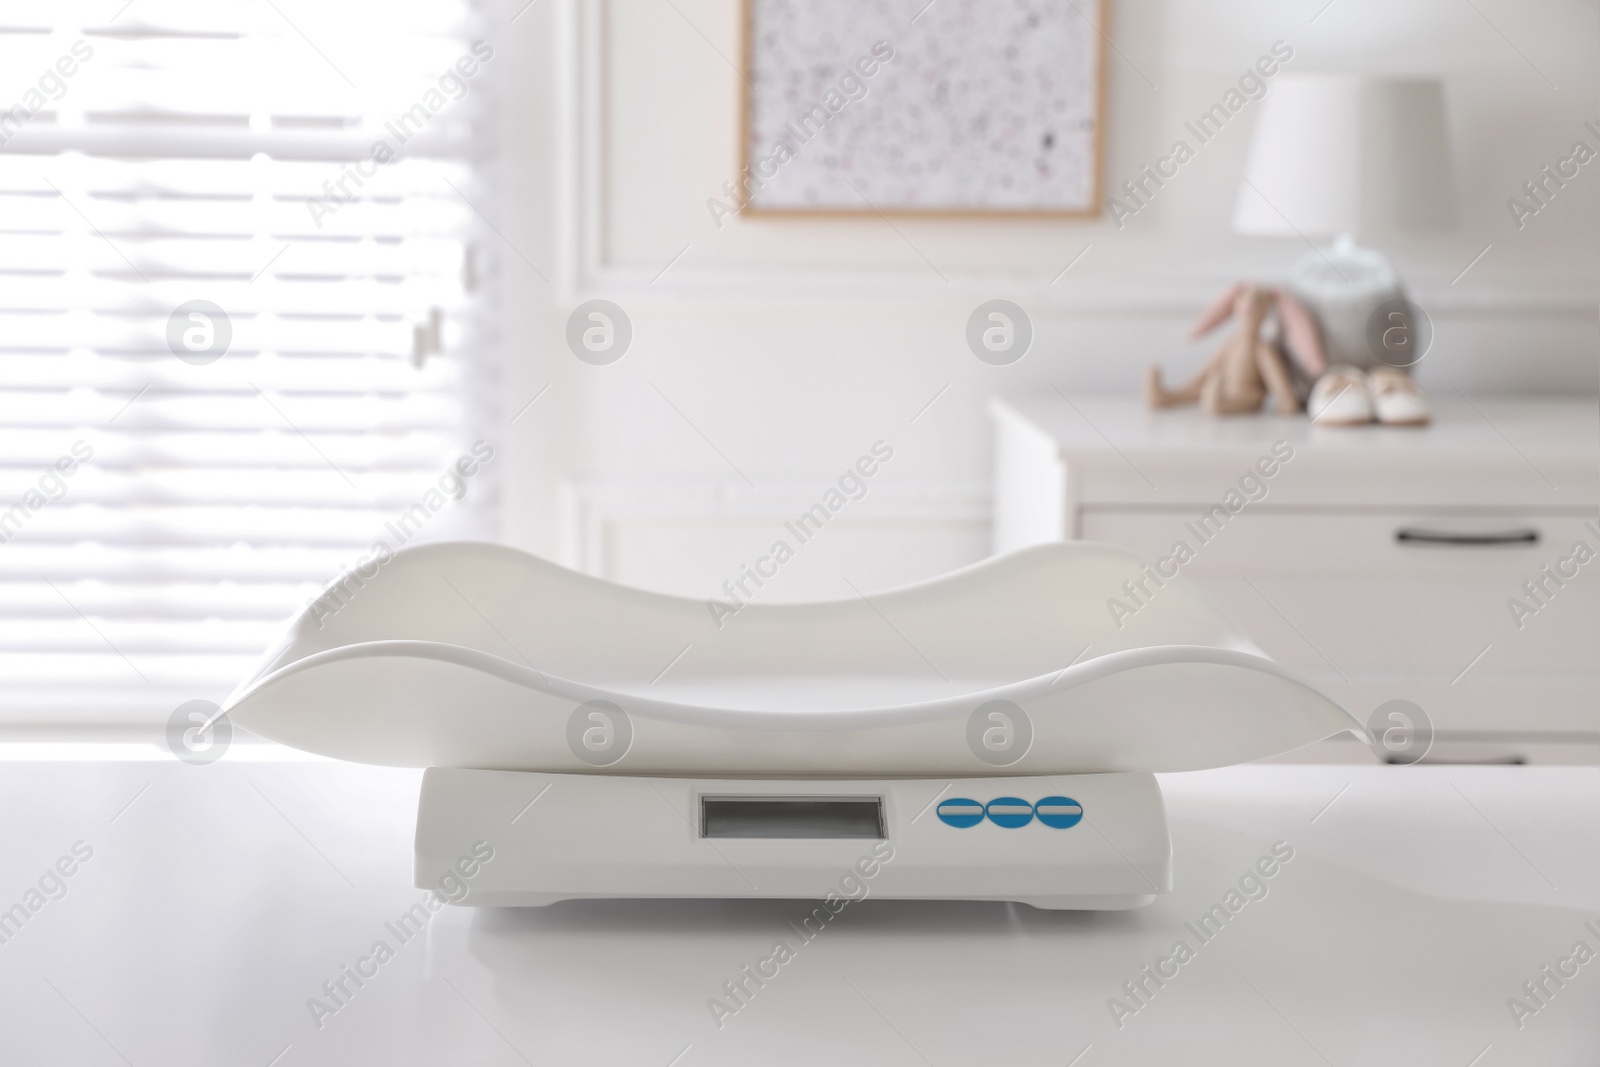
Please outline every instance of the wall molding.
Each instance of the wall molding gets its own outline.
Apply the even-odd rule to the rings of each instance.
[[[607,253],[611,226],[607,150],[613,101],[606,96],[610,82],[608,29],[615,0],[559,0],[557,8],[558,189],[557,280],[559,299],[572,303],[598,293],[647,305],[682,301],[769,300],[786,304],[820,301],[915,303],[941,299],[973,304],[1002,291],[1044,317],[1188,316],[1240,275],[1271,273],[1236,262],[1204,270],[1183,282],[1130,276],[1108,283],[1078,276],[1053,284],[1056,274],[1048,268],[1033,270],[962,269],[958,264],[939,267],[942,279],[921,259],[865,270],[847,264],[700,266],[690,257],[661,275],[669,260],[658,263],[613,260]],[[1594,317],[1598,303],[1592,287],[1567,281],[1456,287],[1443,278],[1413,278],[1413,292],[1420,303],[1437,313],[1476,315],[1532,314]],[[1003,220],[935,220],[932,225],[971,229],[1008,224]],[[1091,243],[1116,238],[1114,233],[1078,226],[1072,241]],[[775,229],[811,225],[807,220],[759,220],[733,223]],[[737,113],[737,100],[729,97],[728,115]],[[871,218],[850,225],[882,225]]]
[[[559,507],[562,531],[562,564],[578,571],[607,579],[615,578],[617,533],[625,526],[726,533],[732,525],[780,535],[784,524],[815,504],[828,486],[813,479],[761,479],[764,488],[755,491],[734,477],[623,476],[563,480]],[[828,528],[836,531],[957,529],[987,536],[992,522],[992,492],[984,486],[932,483],[870,486],[866,496],[853,500],[830,521]]]

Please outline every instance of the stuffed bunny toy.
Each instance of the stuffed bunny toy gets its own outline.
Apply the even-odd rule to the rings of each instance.
[[[1301,302],[1284,290],[1240,282],[1208,306],[1191,329],[1190,339],[1197,339],[1231,317],[1237,325],[1234,333],[1195,377],[1174,389],[1164,388],[1160,367],[1148,368],[1143,384],[1146,405],[1156,408],[1199,402],[1206,411],[1219,415],[1257,412],[1269,393],[1279,414],[1293,414],[1301,408],[1291,365],[1274,342],[1262,336],[1270,312],[1275,312],[1285,341],[1297,365],[1307,378],[1314,381],[1327,369],[1316,321]]]

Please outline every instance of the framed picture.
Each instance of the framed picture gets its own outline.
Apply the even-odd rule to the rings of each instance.
[[[779,215],[884,214],[1091,216],[1100,212],[1100,156],[1104,108],[1105,0],[758,0],[745,0],[744,90],[739,198],[746,213]]]

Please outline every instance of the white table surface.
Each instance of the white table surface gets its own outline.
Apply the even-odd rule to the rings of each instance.
[[[306,1001],[381,938],[397,944],[385,926],[423,895],[410,887],[411,837],[419,773],[319,762],[255,762],[230,755],[207,768],[166,761],[14,762],[0,765],[0,908],[9,907],[80,839],[94,854],[0,951],[0,1062],[7,1065],[602,1064],[690,1067],[717,1064],[1029,1065],[1178,1064],[1492,1067],[1600,1063],[1600,959],[1591,962],[1518,1030],[1506,1001],[1581,939],[1600,952],[1600,872],[1600,773],[1594,768],[1255,766],[1163,777],[1175,844],[1176,893],[1134,913],[1052,913],[996,903],[852,903],[719,1031],[706,1000],[771,949],[811,908],[800,901],[567,902],[542,910],[446,908],[318,1030]],[[1249,904],[1119,1031],[1106,1001],[1180,937],[1199,944],[1184,930],[1280,839],[1296,850],[1260,901]]]

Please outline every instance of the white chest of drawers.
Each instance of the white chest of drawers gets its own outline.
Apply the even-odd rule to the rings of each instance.
[[[1600,421],[1594,400],[1441,398],[1433,425],[1425,429],[1312,427],[1303,416],[1214,418],[1192,409],[1150,413],[1134,401],[1044,394],[996,399],[995,549],[1002,551],[1045,540],[1079,538],[1119,544],[1156,563],[1184,541],[1193,555],[1181,568],[1268,653],[1300,670],[1362,718],[1390,698],[1412,700],[1428,713],[1442,741],[1539,744],[1600,739]]]

